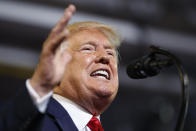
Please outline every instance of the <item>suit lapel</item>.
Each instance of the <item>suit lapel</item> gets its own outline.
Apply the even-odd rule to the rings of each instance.
[[[48,103],[47,113],[52,116],[53,116],[57,123],[63,131],[78,131],[78,130],[73,122],[71,118],[65,109],[53,98],[51,98],[49,104]]]

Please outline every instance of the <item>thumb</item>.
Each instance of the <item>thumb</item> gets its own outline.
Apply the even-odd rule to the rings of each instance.
[[[66,69],[67,64],[71,61],[72,57],[70,53],[68,52],[67,48],[62,48],[62,46],[60,46],[55,55],[54,61],[55,71],[55,75],[56,81],[60,82]],[[60,44],[62,45],[65,43]]]

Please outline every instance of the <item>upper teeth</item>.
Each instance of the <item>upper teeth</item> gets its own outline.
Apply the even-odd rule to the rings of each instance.
[[[109,79],[109,75],[107,71],[103,70],[97,70],[99,71],[95,71],[92,75],[96,75],[100,74],[104,76],[106,76],[107,79]]]

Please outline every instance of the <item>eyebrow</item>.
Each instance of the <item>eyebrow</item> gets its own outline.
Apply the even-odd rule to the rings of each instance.
[[[97,46],[97,44],[93,41],[89,41],[81,45],[83,46],[84,45],[88,45],[88,44],[93,46]],[[115,47],[112,45],[104,45],[104,48],[107,49],[115,50]]]
[[[96,46],[95,42],[91,41],[87,41],[89,42],[84,42],[86,43],[82,44],[82,46],[85,45],[89,45]]]
[[[106,50],[107,49],[115,50],[116,49],[112,46],[106,45],[108,46],[104,46]]]

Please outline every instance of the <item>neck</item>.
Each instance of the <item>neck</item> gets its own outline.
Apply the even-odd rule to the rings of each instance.
[[[101,113],[105,111],[105,110],[110,104],[109,100],[107,99],[109,98],[106,98],[94,96],[91,99],[87,98],[80,98],[74,97],[73,93],[68,93],[61,90],[61,89],[57,87],[54,89],[54,93],[62,96],[70,100],[86,110],[87,112],[91,113],[91,114],[96,116],[101,114]],[[71,94],[73,95],[70,95]]]

